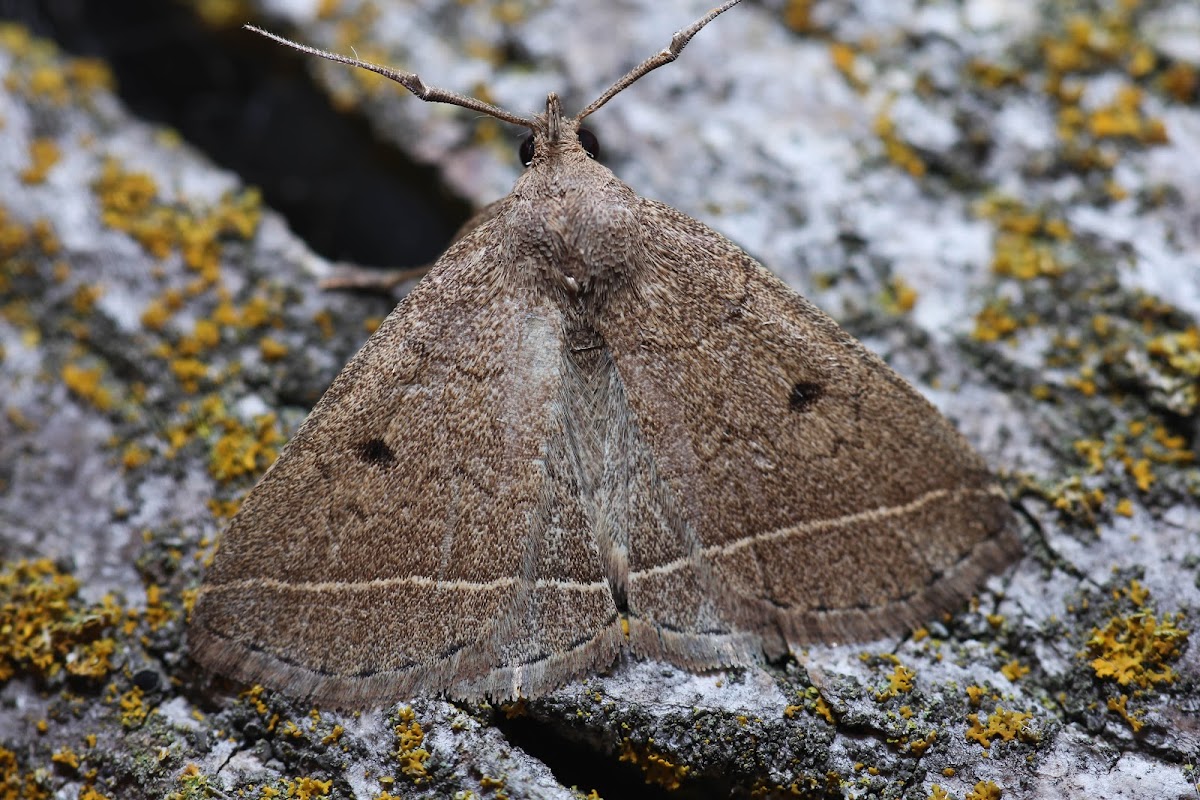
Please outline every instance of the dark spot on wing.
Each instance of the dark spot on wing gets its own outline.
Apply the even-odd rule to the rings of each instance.
[[[823,394],[823,388],[820,384],[811,382],[797,382],[792,388],[789,398],[789,406],[792,411],[801,412],[808,411],[811,407]]]
[[[361,443],[356,448],[356,454],[367,464],[383,467],[389,467],[396,462],[395,454],[382,438],[374,438]]]

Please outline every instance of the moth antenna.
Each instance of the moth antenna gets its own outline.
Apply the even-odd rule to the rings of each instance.
[[[597,110],[617,94],[648,73],[675,60],[694,36],[711,21],[724,12],[738,4],[742,0],[729,0],[720,6],[713,9],[688,27],[675,33],[668,47],[662,51],[648,58],[620,79],[582,111],[575,119],[576,124]]]
[[[533,119],[517,115],[476,98],[439,88],[426,86],[416,73],[403,72],[389,67],[323,50],[293,41],[248,23],[244,28],[301,52],[374,72],[397,82],[423,101],[450,104],[486,114],[502,121],[531,129],[535,128]]]

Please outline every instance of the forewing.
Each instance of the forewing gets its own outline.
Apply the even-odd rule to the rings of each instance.
[[[1018,553],[1013,514],[984,464],[943,416],[879,359],[739,249],[707,227],[662,204],[644,201],[643,224],[656,230],[641,261],[630,267],[628,287],[614,291],[595,324],[610,349],[634,421],[657,484],[653,498],[631,512],[666,521],[649,537],[629,531],[628,613],[641,624],[633,649],[663,653],[681,663],[736,661],[718,641],[740,627],[755,631],[769,652],[791,641],[861,639],[902,630],[959,601]],[[696,614],[696,602],[678,603],[686,595],[719,606],[724,623]]]
[[[564,447],[562,314],[534,287],[524,284],[494,243],[504,238],[487,222],[446,253],[430,275],[398,306],[341,373],[230,523],[194,608],[190,639],[194,657],[219,672],[329,704],[361,708],[412,695],[447,692],[465,699],[537,693],[612,660],[621,643],[615,605],[580,503],[576,465]]]

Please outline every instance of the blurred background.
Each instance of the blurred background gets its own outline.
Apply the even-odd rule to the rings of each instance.
[[[49,38],[70,55],[101,58],[114,70],[117,91],[134,116],[175,129],[185,140],[220,165],[262,189],[266,204],[286,216],[289,224],[316,252],[330,259],[377,266],[398,267],[427,263],[437,257],[471,209],[470,203],[443,190],[435,169],[409,161],[399,150],[380,142],[361,118],[336,112],[326,95],[313,85],[305,57],[242,30],[239,25],[256,19],[249,10],[233,2],[179,2],[171,0],[0,0],[0,19],[20,23],[37,36]]]

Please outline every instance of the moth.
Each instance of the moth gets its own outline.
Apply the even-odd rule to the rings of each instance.
[[[674,36],[669,47],[640,64],[573,118],[550,93],[544,113],[523,117],[470,97],[427,86],[415,75],[304,46],[255,29],[293,48],[386,75],[423,100],[454,104],[529,129],[521,153],[528,166],[509,195],[482,210],[348,363],[232,519],[194,605],[189,636],[194,659],[214,671],[335,707],[370,707],[417,695],[444,695],[465,700],[534,697],[611,665],[624,654],[700,670],[748,665],[808,642],[860,640],[901,632],[960,602],[1019,553],[1014,514],[981,457],[920,394],[834,322],[719,233],[665,204],[642,198],[594,159],[594,141],[581,122],[640,77],[675,59],[698,31],[739,0],[729,0]]]

